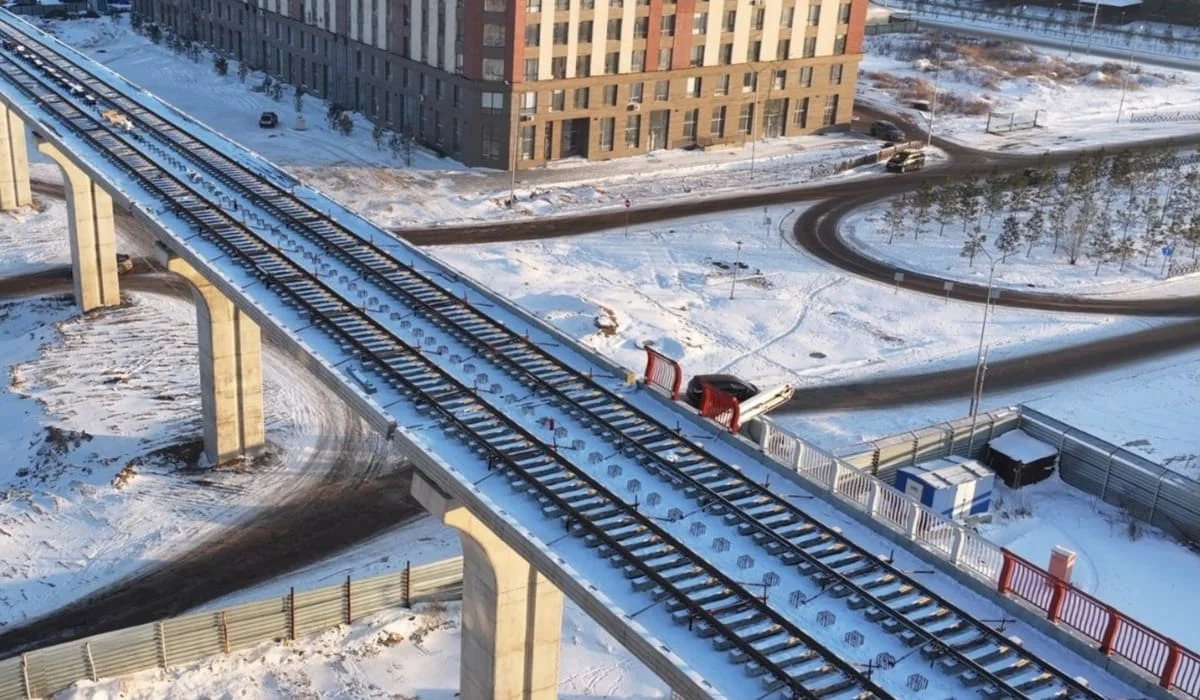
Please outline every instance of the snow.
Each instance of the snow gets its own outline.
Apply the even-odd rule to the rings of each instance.
[[[628,240],[615,231],[570,240],[441,249],[437,254],[568,333],[626,366],[638,368],[644,358],[635,343],[651,338],[671,355],[684,358],[688,372],[736,370],[761,384],[762,376],[819,382],[861,377],[865,371],[900,371],[921,365],[952,366],[974,351],[979,307],[952,302],[930,315],[928,298],[897,293],[888,287],[847,277],[786,248],[777,228],[794,218],[795,208],[770,208],[768,225],[758,210],[632,229]],[[208,661],[162,676],[154,671],[134,681],[105,681],[111,685],[79,692],[142,692],[144,684],[151,686],[141,697],[160,697],[172,691],[165,682],[180,684],[179,697],[223,693],[232,687],[284,697],[332,687],[368,688],[371,683],[394,692],[450,692],[455,684],[447,671],[456,662],[454,629],[432,631],[421,663],[397,662],[384,653],[389,666],[400,663],[402,671],[378,670],[375,652],[384,633],[409,634],[417,622],[397,613],[378,617],[374,626],[331,631],[312,646],[301,645],[292,650],[266,646],[246,656]],[[1140,439],[1152,429],[1156,449],[1191,449],[1194,460],[1196,400],[1177,388],[1196,376],[1197,356],[1191,354],[1111,372],[1092,380],[1052,387],[1058,403],[1042,410],[1073,423],[1065,408],[1090,411],[1097,427],[1079,426],[1115,440],[1112,432],[1124,430]],[[506,179],[479,172],[402,171],[392,184],[404,206],[395,215],[408,222],[508,216],[493,200],[507,195]],[[663,691],[622,656],[592,623],[569,611],[567,621],[580,627],[583,651],[563,653],[568,693],[660,697]],[[687,194],[679,179],[660,176],[666,169],[686,167],[689,154],[650,170],[649,176],[635,179],[626,174],[656,158],[630,160],[615,192],[547,185],[525,211],[540,214],[578,210],[582,199],[606,207],[626,196],[649,199]],[[993,327],[994,343],[1028,351],[1092,334],[1127,330],[1130,324],[1102,318],[1005,310]],[[324,567],[311,567],[299,579],[317,584],[357,571],[361,560],[364,574],[389,569],[405,558],[436,558],[453,550],[453,536],[429,523],[422,530],[431,541],[412,546],[409,533],[389,535]],[[97,46],[113,48],[97,58],[128,61],[130,70],[149,75],[171,61],[182,65],[177,80],[193,81],[161,87],[171,102],[216,78],[206,68],[175,59],[128,34]],[[24,539],[22,547],[36,550],[39,537],[54,539],[64,558],[77,558],[88,549],[80,532],[87,528],[111,535],[110,528],[128,528],[136,537],[137,523],[108,520],[111,511],[130,508],[123,498],[107,512],[85,498],[85,507]],[[308,152],[258,133],[249,125],[262,105],[232,94],[245,89],[233,79],[226,97],[195,105],[200,118],[285,158]],[[838,426],[837,443],[850,434],[883,434],[882,425],[922,426],[940,410],[948,419],[962,414],[962,402],[888,411],[885,417],[869,412],[817,418]],[[13,315],[25,321],[6,323],[3,358],[29,358],[53,338],[44,322],[72,316],[65,306],[38,311],[37,302],[22,302],[32,306]],[[328,148],[315,147],[316,157],[306,167],[329,171],[349,185],[337,195],[355,207],[376,196],[385,181],[358,177],[366,164],[336,168],[337,150],[352,142],[326,134]],[[87,420],[101,421],[94,434],[108,437],[105,412],[150,404],[123,399],[90,407],[93,392],[68,384],[63,398],[47,403],[61,411],[75,410],[71,425],[92,425]],[[804,507],[827,524],[840,526],[873,549],[892,548],[826,504],[801,496]],[[1136,596],[1137,587],[1112,586],[1113,603],[1148,621],[1155,602],[1172,600],[1170,590],[1160,596]],[[740,155],[697,155],[697,182],[730,181],[730,173],[745,169],[744,161],[720,170],[711,164],[723,159],[732,164]],[[1138,408],[1165,403],[1156,413],[1140,414],[1145,422],[1114,426],[1111,398],[1138,399]],[[551,541],[538,513],[516,507],[506,514],[514,525],[546,542]],[[985,617],[999,615],[992,603],[970,596],[939,578],[933,584]],[[576,182],[588,178],[582,165],[547,169],[547,179]],[[11,432],[21,442],[61,418],[47,414]],[[30,246],[3,274],[45,261],[38,246]],[[81,361],[73,357],[69,365],[130,366],[149,372],[135,361],[99,363],[94,347]],[[652,612],[641,618],[645,627],[671,635],[671,624]],[[471,181],[490,183],[445,204],[442,196]],[[577,561],[574,541],[548,547],[552,556]],[[614,574],[592,567],[572,571],[582,578],[602,583]],[[227,100],[246,120],[215,124]],[[731,265],[737,259],[750,268],[736,281],[713,262]],[[21,519],[35,522],[54,506],[41,504],[42,515],[18,503]],[[1029,630],[1018,631],[1032,648],[1055,646]],[[158,423],[134,412],[131,426],[147,432]],[[1107,552],[1114,538],[1099,538],[1080,550]],[[630,595],[615,595],[608,601],[616,611],[629,610]],[[90,584],[65,578],[64,594],[83,592]],[[601,315],[615,320],[617,328],[598,333],[594,320]],[[1184,566],[1180,575],[1159,576],[1179,586],[1195,577]],[[353,158],[375,163],[361,141],[350,149]],[[1100,675],[1077,660],[1065,657],[1063,662],[1092,678]],[[1123,562],[1158,562],[1140,550],[1128,552]],[[902,551],[896,553],[901,566],[921,568],[921,561]],[[402,416],[401,425],[417,430],[426,424],[420,416]],[[476,494],[483,502],[504,490],[486,485]],[[183,527],[171,537],[173,547],[186,544],[188,530]],[[126,544],[119,552],[126,559],[138,558],[139,546]],[[214,517],[188,502],[185,509],[198,520]],[[519,419],[532,429],[539,430],[537,410]],[[159,519],[160,503],[140,512],[144,519]],[[57,25],[65,31],[96,32],[82,24]],[[447,457],[464,466],[471,460],[446,448]],[[281,320],[299,328],[284,310],[272,310]],[[43,377],[67,367],[66,359],[56,367],[45,366]],[[1081,512],[1075,528],[1094,528]],[[640,406],[653,406],[644,395],[630,395]],[[796,170],[795,161],[781,160],[779,170]],[[761,468],[748,464],[748,475],[761,479]],[[603,584],[605,590],[622,591],[623,582]],[[94,522],[81,519],[84,512],[101,512]],[[325,351],[330,344],[311,338],[312,346]],[[104,353],[128,344],[107,342]],[[43,379],[39,392],[57,390]],[[672,648],[688,650],[688,644],[671,641]],[[161,318],[150,318],[149,326],[163,326]],[[350,651],[330,651],[344,641]],[[1053,518],[1055,506],[1039,510]],[[77,333],[80,343],[94,330]],[[105,567],[115,575],[123,564]],[[144,436],[121,437],[128,444]],[[664,496],[661,511],[674,502]],[[122,494],[142,481],[140,474]],[[579,652],[582,662],[565,660]],[[296,403],[319,403],[306,396]],[[104,484],[80,480],[96,489]],[[1184,551],[1166,541],[1176,555]],[[367,206],[374,218],[384,216]],[[139,61],[141,54],[158,61]],[[1075,100],[1089,90],[1078,89]],[[457,292],[467,287],[448,285]],[[520,325],[520,317],[506,317]]]
[[[1057,454],[1057,448],[1033,438],[1017,428],[987,442],[990,448],[1005,455],[1018,462],[1028,464]]]
[[[1200,71],[1165,68],[1132,60],[1118,60],[1078,55],[1054,49],[1013,44],[987,50],[964,38],[938,45],[938,55],[933,55],[933,34],[894,34],[866,37],[858,95],[863,102],[906,115],[916,124],[928,124],[929,114],[910,107],[911,95],[929,99],[936,79],[939,103],[933,118],[933,133],[967,146],[1006,153],[1034,153],[1167,137],[1183,137],[1196,133],[1196,120],[1131,122],[1131,114],[1200,112]],[[1015,113],[1017,121],[1032,120],[1036,113],[1043,127],[996,135],[985,132],[989,113]],[[979,105],[974,116],[950,105],[954,102]],[[920,90],[892,86],[900,80],[920,80]]]

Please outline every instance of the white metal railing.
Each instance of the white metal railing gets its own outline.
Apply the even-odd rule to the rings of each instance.
[[[385,609],[425,601],[458,597],[462,581],[462,560],[461,556],[422,566],[407,566],[401,571],[356,581],[347,578],[343,583],[307,591],[289,593],[220,610],[207,611],[145,624],[32,651],[0,662],[0,700],[28,700],[52,695],[80,681],[120,676],[154,668],[165,668],[220,654],[227,654],[272,640],[290,639],[357,620]]]
[[[871,474],[813,446],[794,434],[779,427],[766,419],[759,419],[763,427],[758,441],[763,453],[817,487],[867,515],[896,534],[975,577],[994,584],[998,581],[1003,558],[1000,548],[954,520],[941,516],[918,501]]]

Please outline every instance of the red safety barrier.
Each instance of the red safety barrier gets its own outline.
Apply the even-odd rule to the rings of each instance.
[[[682,375],[681,367],[677,362],[656,351],[649,346],[645,346],[647,357],[645,372],[645,383],[649,386],[657,386],[669,392],[672,400],[678,400],[679,398]]]
[[[1098,650],[1107,655],[1116,654],[1155,677],[1161,687],[1178,690],[1190,697],[1200,699],[1200,655],[1176,643],[1072,585],[1057,579],[1042,569],[1007,550],[1002,550],[1004,559],[998,582],[998,592],[1019,598],[1045,613],[1049,620],[1067,627],[1098,643]]]
[[[740,414],[740,403],[733,395],[714,389],[710,386],[704,385],[700,411],[701,415],[728,427],[731,433],[737,433],[739,428]]]

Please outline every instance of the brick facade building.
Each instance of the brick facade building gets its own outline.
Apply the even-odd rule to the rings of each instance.
[[[200,42],[332,102],[342,105],[468,164],[496,168],[527,167],[574,155],[599,161],[658,149],[743,143],[750,139],[805,134],[850,121],[867,0],[250,0],[135,0],[134,13],[186,38]]]

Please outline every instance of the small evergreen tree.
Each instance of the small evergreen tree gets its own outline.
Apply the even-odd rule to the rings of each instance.
[[[987,237],[983,233],[981,225],[977,223],[975,227],[967,237],[961,249],[960,255],[969,258],[969,265],[973,268],[973,261],[975,256],[982,250]]]
[[[1020,223],[1016,217],[1012,215],[1008,215],[1003,221],[1002,226],[1002,230],[996,239],[995,244],[996,249],[1002,254],[1001,261],[1002,263],[1006,262],[1008,255],[1019,247],[1022,239]]]
[[[1027,247],[1026,257],[1029,258],[1035,245],[1041,241],[1045,234],[1045,218],[1040,208],[1034,210],[1030,217],[1024,223],[1022,235]]]
[[[984,203],[988,216],[988,221],[987,228],[990,229],[995,215],[1000,212],[1004,205],[1004,198],[1007,187],[1005,179],[1000,176],[997,170],[994,167],[988,178],[984,195]]]
[[[349,137],[353,131],[354,125],[352,118],[348,113],[342,112],[337,123],[337,130],[344,136]]]
[[[979,195],[980,189],[977,183],[972,179],[966,179],[958,186],[959,211],[963,224],[963,234],[966,235],[970,224],[979,213],[980,209]]]
[[[237,73],[240,82],[245,83],[248,74],[252,71],[247,61],[243,60],[239,62]]]
[[[303,98],[305,94],[305,87],[301,85],[295,89],[294,98],[294,106],[295,110],[298,114],[302,112]]]
[[[914,240],[918,239],[925,224],[930,220],[930,211],[934,204],[934,192],[930,180],[924,180],[917,189],[912,200],[914,227]]]
[[[156,23],[151,23],[147,28],[147,35],[153,44],[160,44],[163,37],[161,28]]]
[[[1137,248],[1137,243],[1133,237],[1126,235],[1120,238],[1112,247],[1112,253],[1119,258],[1120,262],[1119,271],[1123,272],[1125,266],[1128,258],[1132,254],[1136,252]]]
[[[895,236],[899,231],[902,236],[902,227],[906,217],[909,206],[908,195],[905,194],[898,197],[894,197],[889,204],[889,207],[884,217],[885,225],[888,232],[888,245],[892,244]]]
[[[1113,246],[1113,237],[1111,232],[1107,226],[1101,225],[1097,225],[1094,229],[1088,243],[1088,248],[1090,256],[1094,258],[1097,262],[1094,275],[1098,276],[1100,267],[1112,250]]]
[[[935,194],[935,209],[934,218],[939,224],[939,236],[943,236],[946,225],[957,218],[960,212],[958,195],[955,188],[944,186],[938,188]]]
[[[385,141],[384,137],[386,132],[382,122],[377,122],[373,125],[371,137],[377,149],[382,151]]]
[[[228,62],[225,57],[218,55],[214,55],[213,62],[213,68],[215,73],[220,76],[224,76],[227,75],[228,69]]]

